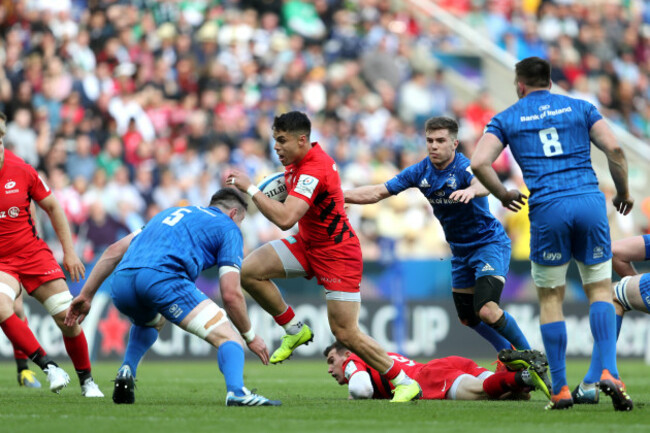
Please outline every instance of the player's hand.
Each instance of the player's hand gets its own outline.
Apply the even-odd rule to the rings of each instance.
[[[452,200],[466,204],[475,197],[475,192],[471,190],[468,188],[469,189],[457,190],[450,194],[449,199]]]
[[[233,170],[229,175],[226,180],[226,186],[233,186],[243,192],[246,192],[248,188],[252,183],[247,175],[237,170]]]
[[[623,215],[628,215],[631,211],[633,207],[634,199],[628,195],[624,196],[617,194],[612,199],[613,204],[617,211]]]
[[[514,212],[518,211],[525,205],[525,201],[528,197],[526,195],[515,189],[511,189],[513,190],[508,190],[504,197],[501,200],[502,205],[506,208]]]
[[[73,281],[77,282],[85,278],[85,266],[79,258],[76,253],[72,252],[67,254],[64,253],[63,261],[63,265],[65,269],[70,275]]]
[[[73,326],[77,323],[81,324],[89,312],[91,307],[91,299],[88,298],[82,295],[80,295],[73,299],[64,320],[64,324],[69,327]]]
[[[264,365],[268,365],[269,361],[269,353],[266,345],[263,339],[257,334],[254,339],[249,343],[247,343],[249,349],[259,357],[261,361]]]

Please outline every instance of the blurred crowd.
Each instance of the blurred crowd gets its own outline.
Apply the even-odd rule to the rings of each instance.
[[[424,121],[431,116],[450,115],[461,123],[461,149],[467,156],[495,110],[486,91],[467,103],[460,102],[446,82],[444,64],[433,68],[427,60],[435,50],[452,52],[464,42],[435,20],[425,19],[405,1],[377,0],[0,0],[0,109],[9,116],[5,145],[38,169],[62,205],[73,228],[80,254],[89,263],[115,239],[143,225],[156,212],[174,205],[205,205],[233,166],[244,170],[255,180],[282,169],[272,152],[271,125],[274,115],[294,109],[308,113],[313,123],[312,139],[319,142],[338,163],[344,187],[383,182],[425,156]],[[647,2],[547,2],[499,0],[439,1],[518,58],[539,54],[552,60],[556,82],[574,95],[594,102],[602,112],[640,137],[650,137],[650,43],[650,8]],[[388,253],[404,258],[448,257],[444,236],[427,203],[417,191],[408,191],[374,206],[352,206],[349,212],[367,260],[377,260]],[[247,250],[284,235],[252,207],[243,227]],[[507,227],[520,258],[527,258],[527,214],[506,215],[495,202],[494,211]],[[499,173],[512,184],[525,189],[519,172],[507,155],[499,163]],[[644,228],[626,220],[614,221],[625,236]],[[55,233],[45,224],[40,224],[41,235],[58,251]]]

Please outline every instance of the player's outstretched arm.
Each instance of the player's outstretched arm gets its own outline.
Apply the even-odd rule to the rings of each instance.
[[[618,240],[612,243],[612,252],[613,254],[612,263],[614,271],[621,277],[636,275],[638,273],[632,262],[645,260],[646,248],[643,236],[634,236]]]
[[[233,267],[231,271],[223,273],[220,268],[220,289],[224,308],[233,324],[244,338],[250,350],[258,356],[264,365],[268,365],[269,359],[269,353],[266,344],[262,338],[254,334],[250,320],[247,311],[247,307],[240,283],[240,273]]]
[[[68,222],[64,212],[54,195],[51,194],[37,203],[48,215],[51,221],[53,227],[62,246],[64,255],[63,260],[63,266],[69,273],[73,282],[85,278],[85,266],[76,254],[74,247]]]
[[[231,185],[250,195],[257,207],[264,216],[276,225],[283,230],[287,230],[294,226],[305,214],[309,209],[309,204],[303,200],[291,195],[288,196],[284,203],[270,199],[256,187],[244,173],[237,171],[233,171],[228,177],[226,181],[226,185]]]
[[[64,321],[67,326],[72,326],[77,322],[81,324],[90,310],[92,300],[97,291],[106,278],[111,274],[126,252],[133,238],[139,231],[139,230],[125,237],[109,246],[104,252],[93,268],[80,293],[72,302]]]
[[[607,123],[604,119],[600,119],[590,128],[590,139],[600,150],[604,152],[608,160],[609,169],[616,188],[617,194],[612,200],[615,207],[620,214],[627,215],[632,209],[634,200],[629,196],[627,163],[623,149],[618,145],[615,135]]]
[[[489,195],[489,191],[474,177],[471,182],[469,187],[461,190],[457,190],[450,194],[449,198],[456,201],[467,204],[471,199],[478,197],[484,197]]]
[[[371,204],[376,203],[390,196],[391,195],[385,184],[379,184],[375,185],[363,186],[344,191],[345,202],[352,204]]]
[[[502,202],[503,206],[512,211],[517,212],[524,205],[524,201],[527,197],[517,190],[507,190],[498,177],[492,165],[503,149],[502,143],[494,134],[486,133],[481,138],[478,143],[471,160],[471,169],[476,177],[486,188],[491,193]]]

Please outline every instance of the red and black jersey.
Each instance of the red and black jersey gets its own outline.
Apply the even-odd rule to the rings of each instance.
[[[40,201],[50,195],[51,191],[44,181],[40,178],[35,169],[11,152],[5,149],[4,156],[4,164],[0,172],[0,246],[0,257],[9,256],[29,245],[38,238],[34,224],[31,217],[30,204],[32,200]]]
[[[287,166],[285,170],[285,177],[288,193],[307,202],[310,207],[306,214],[298,222],[300,235],[309,247],[318,246],[331,246],[340,244],[356,236],[350,224],[344,208],[344,196],[341,188],[341,184],[335,161],[323,151],[318,143],[312,143],[312,147],[306,155],[300,162]]]

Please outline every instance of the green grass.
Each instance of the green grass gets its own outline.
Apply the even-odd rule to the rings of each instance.
[[[114,432],[158,433],[165,432],[273,432],[337,432],[373,433],[378,432],[461,432],[482,433],[511,431],[531,433],[536,432],[646,432],[650,430],[650,367],[639,361],[620,361],[621,373],[635,402],[635,409],[630,413],[615,413],[610,401],[605,395],[599,405],[577,406],[569,411],[547,412],[543,410],[545,399],[538,391],[529,402],[484,401],[474,402],[440,401],[423,401],[401,404],[392,404],[386,401],[347,401],[345,387],[338,386],[327,374],[325,362],[293,360],[278,366],[264,366],[251,360],[247,364],[245,378],[247,386],[270,398],[281,399],[284,405],[279,408],[228,408],[224,407],[225,387],[216,362],[146,362],[140,367],[135,405],[114,405],[111,400],[112,380],[118,367],[118,363],[95,363],[94,376],[107,397],[103,399],[85,399],[81,397],[76,378],[60,395],[54,395],[46,389],[36,390],[20,388],[16,384],[14,364],[0,363],[0,432],[91,432],[95,433]],[[587,367],[587,361],[570,361],[568,368],[570,386],[574,387]],[[71,364],[62,364],[68,372],[72,372]],[[39,372],[37,377],[45,384],[45,376]]]

